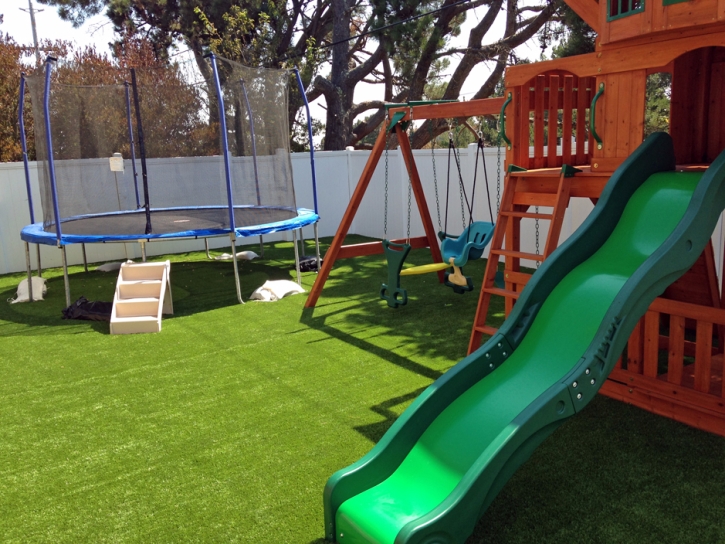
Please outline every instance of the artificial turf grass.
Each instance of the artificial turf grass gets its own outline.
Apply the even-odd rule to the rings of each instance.
[[[202,253],[171,256],[175,315],[164,319],[163,331],[156,335],[110,336],[106,324],[61,321],[64,293],[58,270],[45,273],[52,278],[46,303],[0,306],[0,533],[2,541],[308,542],[319,542],[323,533],[321,497],[323,484],[332,473],[364,455],[420,391],[465,355],[478,292],[460,296],[439,285],[433,275],[404,278],[411,302],[393,311],[376,294],[386,275],[380,256],[339,261],[315,310],[303,310],[304,294],[273,303],[236,304],[231,263],[207,262]],[[600,397],[547,440],[492,504],[469,542],[558,542],[572,538],[586,542],[725,542],[725,440]],[[243,296],[268,279],[291,278],[291,244],[268,245],[264,261],[242,262]],[[72,269],[71,286],[75,296],[111,300],[116,274],[83,273],[78,266]],[[7,299],[22,275],[0,276],[0,291]],[[482,262],[466,268],[479,287],[484,266]],[[424,251],[414,251],[408,261],[419,265],[429,260]],[[315,274],[303,274],[303,284],[309,289]]]

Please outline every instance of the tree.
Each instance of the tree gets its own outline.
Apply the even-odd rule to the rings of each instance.
[[[211,69],[202,56],[210,50],[247,65],[280,68],[298,64],[304,85],[309,85],[315,74],[316,65],[310,65],[316,58],[311,52],[331,30],[332,15],[329,0],[291,0],[285,3],[271,0],[249,0],[241,6],[234,0],[217,0],[213,2],[196,0],[39,0],[44,4],[57,7],[61,17],[79,26],[89,17],[105,11],[119,36],[136,33],[151,41],[158,57],[167,56],[170,48],[180,41],[192,51],[199,71],[207,81],[211,80]],[[290,94],[289,121],[293,125],[297,112],[302,105],[301,97]]]
[[[18,118],[20,79],[23,72],[30,74],[34,71],[34,49],[17,43],[8,35],[0,31],[0,162],[21,161],[23,157],[20,140],[20,128]],[[26,93],[24,107],[24,113],[29,160],[35,160],[33,118],[30,100]],[[67,51],[68,43],[60,41],[52,42],[45,39],[40,45],[43,50],[57,54],[62,54]],[[3,19],[0,15],[0,24]]]
[[[671,92],[671,85],[672,77],[670,73],[664,72],[658,72],[648,76],[646,83],[646,91],[644,133],[645,137],[657,131],[669,132],[670,120]]]
[[[552,48],[552,58],[560,58],[595,52],[596,32],[585,22],[566,4],[562,4],[553,16],[552,21],[543,28],[539,36],[543,51],[551,41],[554,44]]]
[[[457,99],[463,85],[476,64],[494,62],[491,75],[480,87],[474,98],[484,98],[492,95],[514,48],[533,37],[559,7],[562,0],[542,0],[541,4],[523,6],[521,0],[374,0],[369,4],[356,0],[286,0],[282,2],[253,0],[240,7],[232,0],[205,2],[192,0],[40,0],[45,4],[58,6],[60,15],[76,23],[104,9],[118,31],[143,32],[161,52],[180,39],[193,51],[202,74],[209,70],[201,55],[210,47],[245,63],[273,67],[288,67],[294,62],[300,63],[302,76],[310,100],[324,95],[327,111],[324,149],[339,149],[359,143],[381,123],[384,116],[383,101],[354,102],[355,90],[360,83],[376,83],[384,86],[384,101],[421,100],[426,82],[437,73],[445,60],[457,57],[458,62],[446,87],[444,99]],[[476,7],[486,7],[485,16],[470,30],[465,47],[451,47],[451,39],[458,35],[467,15]],[[505,19],[503,35],[489,44],[482,43],[502,11]],[[414,134],[413,145],[418,148],[427,143],[428,126]],[[302,102],[292,99],[288,116],[292,123]],[[355,119],[372,111],[365,122],[355,123]],[[446,129],[434,122],[433,133],[439,133]],[[329,76],[323,76],[320,67],[330,66]]]
[[[21,62],[23,52],[23,48],[15,42],[10,36],[0,32],[0,162],[18,161],[22,160],[22,153],[20,145],[20,135],[17,116],[19,100],[20,73],[24,68]]]

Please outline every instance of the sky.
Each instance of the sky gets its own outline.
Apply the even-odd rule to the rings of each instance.
[[[74,42],[80,46],[95,44],[97,48],[104,51],[108,50],[107,44],[111,42],[113,38],[112,26],[102,14],[89,20],[81,27],[76,29],[68,22],[64,21],[58,17],[56,8],[41,5],[33,1],[36,12],[36,25],[39,40],[46,39],[62,39]],[[0,0],[0,12],[4,17],[4,22],[0,26],[0,31],[9,34],[17,42],[24,45],[32,45],[33,41],[30,17],[28,10],[28,0]]]
[[[58,17],[56,8],[41,5],[32,0],[36,10],[36,25],[39,40],[48,39],[61,39],[73,42],[79,46],[95,44],[97,49],[104,52],[109,51],[108,44],[113,41],[112,26],[102,13],[88,20],[79,28],[75,28],[68,22],[64,21]],[[30,18],[28,11],[28,0],[0,0],[0,14],[4,14],[4,22],[0,26],[0,31],[9,34],[17,43],[31,46],[33,42]],[[461,92],[460,99],[470,99],[480,86],[490,72],[493,63],[478,65],[466,81]],[[357,85],[355,96],[356,101],[382,99],[383,91],[382,85]],[[519,47],[516,51],[519,56],[535,60],[539,58],[541,52],[537,43],[532,41]],[[475,25],[485,13],[485,8],[478,8],[469,16],[461,34],[464,45],[468,35],[468,29]],[[494,27],[486,37],[490,36],[489,42],[494,41],[503,34],[503,16],[497,19],[498,27]],[[324,119],[323,99],[318,99],[317,104],[313,104],[312,111],[315,118]],[[447,70],[448,75],[452,74],[453,66]]]

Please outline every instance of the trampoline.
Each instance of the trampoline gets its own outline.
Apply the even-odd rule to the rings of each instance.
[[[235,62],[208,55],[208,77],[191,77],[176,64],[167,68],[115,70],[103,75],[105,85],[80,85],[70,79],[66,65],[48,57],[44,73],[22,77],[19,114],[31,223],[22,230],[29,279],[32,273],[29,244],[55,245],[62,251],[67,305],[71,304],[65,245],[82,244],[86,267],[85,244],[139,242],[144,261],[146,242],[228,236],[232,250],[238,301],[243,304],[235,247],[236,239],[291,230],[293,236],[298,284],[300,280],[297,232],[309,224],[313,226],[319,268],[318,214],[309,111],[299,73],[294,71],[308,116],[314,209],[296,208],[289,144],[288,93],[289,71],[245,67]],[[27,159],[23,107],[26,82],[33,109],[43,221],[35,222]],[[38,250],[38,275],[42,268]]]

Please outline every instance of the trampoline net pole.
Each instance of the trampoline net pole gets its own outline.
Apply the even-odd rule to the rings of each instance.
[[[230,228],[233,232],[236,229],[233,203],[233,193],[231,177],[230,155],[229,150],[226,117],[226,112],[224,102],[215,55],[211,53],[208,57],[211,64],[215,87],[217,95],[217,100],[219,111],[219,118],[222,150],[224,161],[224,169],[228,202]]]
[[[252,153],[252,158],[254,171],[254,175],[257,199],[257,205],[261,205],[261,198],[259,182],[259,176],[257,159],[256,140],[253,114],[249,100],[247,90],[243,79],[239,79],[240,82],[249,118],[249,119]]]
[[[136,72],[135,68],[131,68],[132,84],[137,125],[139,149],[141,161],[142,173],[142,180],[144,195],[144,204],[146,219],[145,235],[152,233],[148,183],[148,173],[146,161],[146,155],[145,142],[141,116],[140,105]]]
[[[318,207],[315,164],[314,155],[313,134],[310,110],[303,83],[298,69],[296,67],[293,71],[295,72],[299,90],[306,110],[308,134],[308,137],[310,149],[310,154],[311,174],[313,194],[314,212],[319,214]]]
[[[319,223],[315,222],[313,227],[314,229],[315,247],[316,253],[317,269],[318,273],[320,269],[320,249],[318,231],[318,224]]]
[[[238,267],[238,261],[236,252],[235,237],[233,231],[230,235],[230,239],[231,251],[233,258],[234,272],[236,288],[237,296],[238,300],[240,304],[244,304],[242,297],[241,291],[240,278]]]
[[[55,224],[57,241],[57,245],[61,245],[62,235],[61,230],[60,213],[59,209],[53,148],[50,118],[50,80],[52,69],[52,64],[57,61],[54,57],[49,56],[46,61],[43,110],[44,110],[47,153],[48,172],[49,174]]]
[[[298,284],[301,288],[301,282],[300,263],[298,247],[297,242],[297,228],[292,231],[293,235],[294,248],[295,258],[296,271],[297,281]]]
[[[37,273],[38,277],[42,277],[41,253],[40,245],[41,244],[36,244],[37,254]]]
[[[65,246],[61,244],[60,248],[61,252],[63,269],[64,279],[65,294],[66,300],[66,307],[69,307],[71,304],[71,297],[69,280],[66,250]]]
[[[32,278],[32,270],[30,258],[30,251],[28,242],[24,242],[25,248],[26,264],[28,287],[28,293],[29,301],[32,302],[34,301],[33,293]]]
[[[138,177],[136,167],[135,144],[133,135],[133,131],[131,113],[131,107],[129,87],[129,83],[124,81],[125,92],[126,112],[131,158],[136,204],[137,209],[141,208],[139,191],[138,186]]]
[[[27,141],[24,120],[24,110],[26,78],[25,73],[21,73],[18,112],[18,117],[21,141],[21,148],[23,160],[26,183],[26,188],[28,200],[30,219],[31,224],[35,223],[33,204],[27,149]]]

